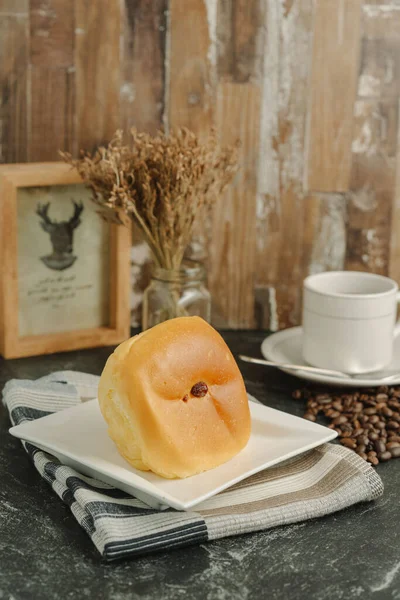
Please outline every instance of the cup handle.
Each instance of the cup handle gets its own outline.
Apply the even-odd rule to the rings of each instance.
[[[394,337],[398,337],[396,336],[400,334],[400,319],[396,321],[394,329]],[[399,306],[400,302],[400,291],[396,294],[397,303]]]

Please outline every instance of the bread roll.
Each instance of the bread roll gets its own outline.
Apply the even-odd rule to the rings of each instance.
[[[150,470],[165,478],[184,478],[213,468],[229,460],[247,444],[250,434],[250,416],[247,396],[243,380],[235,360],[221,336],[200,317],[181,317],[164,322],[122,343],[109,358],[101,376],[99,387],[99,401],[101,412],[108,425],[108,431],[120,454],[134,467],[141,470]]]

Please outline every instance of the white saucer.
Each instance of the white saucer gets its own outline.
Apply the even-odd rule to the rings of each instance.
[[[153,473],[136,470],[120,456],[107,433],[107,426],[101,414],[97,399],[73,407],[11,428],[10,432],[13,436],[27,441],[55,456],[63,463],[88,476],[93,477],[132,494],[154,508],[161,509],[170,506],[179,510],[187,510],[238,482],[266,468],[318,446],[335,438],[336,432],[317,424],[254,402],[250,402],[252,430],[249,442],[241,452],[228,462],[206,472],[184,479],[168,480]]]
[[[268,360],[280,363],[303,365],[307,365],[302,356],[302,327],[295,327],[274,333],[264,340],[261,346],[261,351],[264,357]],[[337,377],[311,373],[299,370],[300,371],[285,370],[283,367],[281,370],[298,377],[302,379],[326,385],[357,388],[362,387],[372,387],[386,384],[379,377],[379,373],[376,374],[376,378],[369,377],[364,379],[360,376],[355,379],[341,379]],[[396,336],[394,344],[394,352],[392,362],[386,369],[392,371],[398,369],[400,373],[400,336]],[[398,379],[390,380],[390,385],[400,384],[400,374]],[[382,376],[386,373],[382,370]]]

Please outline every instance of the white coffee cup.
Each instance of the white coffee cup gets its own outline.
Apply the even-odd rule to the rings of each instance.
[[[310,365],[342,371],[352,374],[371,372],[385,368],[392,360],[394,338],[400,329],[400,325],[396,321],[397,304],[399,300],[398,284],[388,277],[363,272],[339,271],[322,273],[310,276],[305,279],[303,286],[303,357]]]

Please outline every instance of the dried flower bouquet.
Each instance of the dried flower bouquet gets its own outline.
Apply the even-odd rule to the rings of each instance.
[[[124,144],[122,131],[118,131],[107,147],[102,147],[92,154],[82,152],[80,158],[74,160],[69,153],[61,153],[63,159],[77,169],[82,178],[91,189],[100,213],[105,219],[122,223],[124,215],[136,222],[150,247],[156,266],[171,270],[179,269],[191,237],[195,221],[203,210],[209,208],[233,178],[237,168],[237,145],[221,148],[214,132],[203,142],[185,128],[168,135],[161,132],[154,136],[132,129],[130,143]]]

